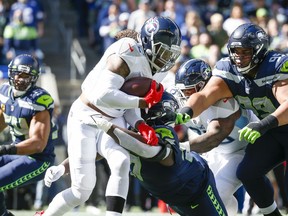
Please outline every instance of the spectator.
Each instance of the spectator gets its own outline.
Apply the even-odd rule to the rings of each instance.
[[[243,9],[242,4],[235,2],[237,3],[234,3],[231,9],[230,16],[224,21],[223,26],[223,28],[227,33],[229,37],[233,31],[239,26],[242,24],[252,22],[246,17],[245,17]]]
[[[4,29],[4,43],[3,52],[6,56],[6,61],[8,62],[16,56],[24,53],[28,53],[36,57],[36,53],[35,53],[38,48],[38,37],[37,30],[34,26],[30,26],[26,25],[23,21],[23,11],[19,9],[13,12],[13,19]]]
[[[210,35],[208,34],[210,33],[201,33],[199,37],[199,44],[192,47],[190,53],[191,57],[194,58],[198,58],[203,60],[213,67],[219,59],[220,57],[220,50],[218,46],[214,44],[212,44],[212,40]]]
[[[115,4],[111,4],[109,7],[108,13],[108,17],[102,20],[99,30],[99,35],[102,37],[103,43],[102,51],[103,50],[105,51],[110,45],[116,41],[115,36],[121,29],[120,25],[119,24],[119,13],[120,15],[119,7]]]
[[[181,26],[184,22],[185,18],[185,13],[176,13],[176,4],[174,0],[167,0],[165,3],[164,10],[161,14],[161,16],[168,17],[169,17],[174,21],[175,21],[178,26]]]
[[[130,29],[140,32],[141,28],[146,20],[156,15],[154,11],[152,11],[150,7],[151,1],[152,0],[140,0],[137,10],[132,12],[130,15],[128,22],[127,28]]]
[[[229,38],[227,33],[223,28],[223,16],[219,13],[214,13],[210,18],[210,25],[207,26],[207,29],[212,39],[212,43],[215,44],[222,50],[222,48],[226,50],[226,46],[225,46]]]
[[[206,32],[206,26],[204,25],[202,20],[197,11],[193,11],[193,10],[187,12],[185,18],[185,23],[183,23],[181,27],[181,31],[183,39],[190,40],[191,37],[195,35],[199,35],[201,33]],[[193,46],[192,42],[191,45]]]
[[[38,0],[17,0],[16,2],[11,5],[10,14],[10,21],[13,19],[15,11],[21,10],[22,12],[22,19],[24,24],[30,27],[33,27],[37,29],[37,31],[38,37],[42,37],[44,34],[44,20],[45,16],[43,7],[42,6]]]

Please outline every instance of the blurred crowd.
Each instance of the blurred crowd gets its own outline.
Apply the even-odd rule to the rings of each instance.
[[[217,60],[227,54],[226,43],[229,36],[234,29],[241,24],[249,22],[253,22],[258,24],[267,31],[271,39],[271,49],[287,52],[288,22],[287,18],[288,12],[288,2],[284,0],[236,0],[232,1],[218,0],[125,0],[112,0],[108,1],[98,0],[71,0],[78,13],[78,37],[87,37],[91,46],[96,48],[97,52],[103,53],[109,45],[115,41],[114,35],[120,30],[127,28],[135,30],[139,32],[141,27],[145,20],[156,15],[166,16],[171,18],[178,24],[181,29],[183,42],[183,53],[188,56],[194,58],[201,58],[206,60],[212,67]]]
[[[288,53],[288,0],[173,0],[70,0],[72,7],[78,13],[77,26],[77,37],[86,38],[91,48],[101,55],[115,40],[116,33],[123,29],[129,28],[139,32],[145,20],[156,15],[171,17],[180,27],[182,35],[181,54],[176,65],[168,75],[173,76],[181,64],[189,58],[199,58],[204,60],[212,66],[221,58],[227,55],[226,41],[235,28],[244,23],[253,22],[264,28],[270,37],[270,48],[284,53]],[[16,55],[27,52],[36,56],[41,63],[44,54],[39,46],[39,40],[44,34],[45,11],[39,0],[0,0],[0,65],[6,64]],[[69,178],[55,183],[49,190],[40,184],[18,189],[7,194],[8,208],[27,209],[41,209],[48,204],[55,194],[69,185]],[[105,204],[105,197],[104,193],[109,173],[109,168],[103,159],[97,162],[97,184],[93,193],[87,204],[87,210],[95,214],[99,213],[98,207]],[[161,206],[159,202],[142,189],[137,180],[131,177],[129,196],[126,205],[127,211],[133,206],[139,206],[144,211],[149,211],[154,207]],[[56,112],[55,117],[61,130],[59,148],[56,147],[57,163],[66,157],[65,118]],[[285,194],[277,184],[277,178],[272,171],[271,180],[275,182],[276,198],[281,205],[288,208],[288,200]],[[237,196],[242,201],[238,211],[241,212],[244,204],[244,190],[242,187]],[[163,78],[162,81],[164,86],[170,85]],[[16,202],[15,194],[19,195]],[[162,212],[166,209],[165,204]]]
[[[0,65],[5,65],[11,61],[11,59],[18,55],[23,53],[27,53],[31,54],[37,58],[41,62],[45,56],[39,46],[39,38],[43,37],[44,31],[44,26],[45,12],[40,1],[36,0],[1,0],[0,3]]]

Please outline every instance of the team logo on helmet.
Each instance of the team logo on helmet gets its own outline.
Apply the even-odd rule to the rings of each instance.
[[[260,40],[264,39],[265,40],[269,39],[268,38],[266,34],[265,34],[261,31],[260,31],[255,34],[257,34],[257,38]]]
[[[148,20],[147,21],[147,22],[145,26],[145,30],[146,34],[150,36],[153,33],[157,32],[159,29],[159,23],[157,19],[151,18]]]

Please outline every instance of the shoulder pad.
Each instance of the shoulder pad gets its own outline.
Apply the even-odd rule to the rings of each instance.
[[[130,56],[128,57],[135,56],[140,56],[144,55],[144,52],[142,48],[138,42],[131,38],[123,38],[116,42],[119,44],[118,54],[122,59],[122,57],[125,58],[125,56]]]
[[[37,98],[36,102],[39,104],[43,105],[47,108],[52,105],[54,101],[50,95],[41,95],[41,96]]]

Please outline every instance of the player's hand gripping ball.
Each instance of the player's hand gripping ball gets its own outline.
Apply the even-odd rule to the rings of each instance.
[[[122,91],[126,93],[127,94],[140,97],[143,97],[148,105],[149,108],[157,103],[161,100],[164,89],[162,85],[158,83],[154,80],[146,77],[135,77],[127,80],[120,89]]]

